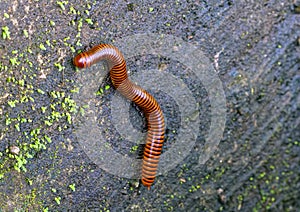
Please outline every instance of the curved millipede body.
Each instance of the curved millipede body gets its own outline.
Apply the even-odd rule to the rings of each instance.
[[[142,109],[146,117],[148,130],[147,133],[146,143],[143,155],[142,176],[141,180],[144,186],[150,188],[154,181],[164,140],[165,127],[163,114],[159,105],[152,95],[133,83],[128,79],[125,60],[120,51],[112,45],[108,44],[100,44],[85,52],[78,54],[73,61],[74,65],[80,68],[86,68],[102,60],[106,60],[109,66],[111,79],[114,86],[122,95],[131,100]]]

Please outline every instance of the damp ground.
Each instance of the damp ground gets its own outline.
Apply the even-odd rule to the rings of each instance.
[[[299,206],[300,123],[299,96],[300,78],[299,65],[300,43],[300,26],[299,3],[295,1],[277,1],[273,0],[261,2],[229,1],[147,1],[102,1],[39,1],[21,2],[1,1],[0,23],[1,27],[0,50],[0,112],[1,116],[0,153],[0,211],[64,211],[68,210],[125,211],[264,211],[270,209],[276,211],[295,211]],[[115,175],[100,167],[86,150],[91,147],[82,143],[84,139],[93,140],[91,131],[78,135],[82,126],[89,126],[86,120],[92,117],[109,148],[136,161],[138,157],[138,144],[143,142],[146,125],[142,112],[133,104],[127,101],[129,121],[142,136],[137,143],[132,143],[116,126],[116,115],[112,113],[112,101],[116,93],[109,79],[106,65],[99,66],[100,76],[93,75],[88,79],[88,70],[76,70],[72,64],[72,59],[79,50],[85,50],[99,43],[116,43],[126,37],[149,33],[155,34],[159,37],[172,36],[198,48],[209,60],[222,85],[226,101],[226,120],[222,138],[205,163],[198,163],[209,145],[205,142],[214,117],[212,102],[214,97],[210,97],[205,82],[197,77],[189,65],[162,54],[157,55],[147,52],[128,58],[129,76],[133,78],[143,70],[157,70],[177,77],[185,87],[174,87],[175,91],[181,92],[183,88],[188,89],[198,108],[191,120],[200,119],[196,128],[188,127],[182,130],[196,129],[195,141],[188,153],[176,166],[163,175],[158,176],[150,191],[142,186],[138,178],[133,179]],[[182,112],[174,96],[167,92],[158,92],[154,87],[148,91],[160,102],[167,121],[164,154],[184,140],[178,140],[182,125]],[[100,80],[94,94],[81,93],[86,80]],[[123,43],[121,48],[131,47],[135,44]],[[168,80],[160,79],[159,83],[168,85]],[[175,152],[180,158],[181,152]]]

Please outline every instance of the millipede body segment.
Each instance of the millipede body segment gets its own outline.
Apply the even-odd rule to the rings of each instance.
[[[107,61],[109,66],[111,79],[114,86],[121,94],[132,101],[143,110],[147,121],[147,126],[148,128],[146,142],[143,155],[142,174],[142,178],[141,180],[144,186],[150,188],[155,179],[160,156],[164,140],[165,127],[163,114],[159,105],[152,95],[151,95],[145,90],[133,83],[128,79],[125,59],[119,50],[111,44],[100,44],[85,52],[78,54],[73,61],[74,65],[79,68],[86,68],[98,62],[103,60]]]

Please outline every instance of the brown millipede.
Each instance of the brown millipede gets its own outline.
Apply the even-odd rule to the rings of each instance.
[[[122,54],[115,46],[108,44],[100,44],[85,52],[78,54],[73,61],[74,65],[79,68],[85,68],[105,59],[108,62],[111,80],[115,88],[124,96],[132,101],[143,110],[147,121],[147,126],[148,128],[146,142],[143,155],[142,172],[142,176],[141,180],[144,186],[150,188],[153,183],[154,182],[161,153],[164,140],[165,127],[163,114],[159,105],[152,95],[151,95],[145,90],[133,83],[128,79],[126,67],[126,62]]]

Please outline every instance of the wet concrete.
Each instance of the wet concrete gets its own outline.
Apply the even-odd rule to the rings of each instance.
[[[71,210],[134,211],[237,211],[263,211],[270,209],[277,211],[295,211],[299,207],[299,157],[300,143],[299,95],[300,77],[299,73],[300,23],[297,1],[243,1],[177,1],[173,2],[155,1],[104,1],[100,2],[86,1],[61,2],[31,1],[0,1],[0,20],[2,32],[0,43],[0,95],[1,130],[0,157],[0,207],[1,211],[22,210],[41,210],[58,211]],[[208,94],[202,82],[185,65],[166,57],[147,54],[129,59],[128,64],[131,76],[150,67],[165,70],[181,79],[199,103],[199,132],[194,145],[186,158],[166,174],[159,176],[150,191],[140,185],[139,179],[127,179],[113,175],[100,168],[88,157],[75,132],[84,117],[73,110],[74,89],[78,88],[86,71],[76,71],[71,62],[77,50],[86,49],[101,42],[112,43],[127,36],[148,32],[175,36],[194,45],[210,59],[222,83],[226,98],[226,123],[223,138],[211,157],[203,164],[197,163],[205,146],[205,137],[211,122],[211,106]],[[116,152],[135,158],[136,154],[128,151],[135,145],[120,136],[113,124],[110,101],[115,93],[107,74],[103,73],[99,87],[105,91],[93,99],[97,110],[97,122],[104,136]],[[160,94],[153,89],[152,93],[162,105],[167,121],[167,140],[163,151],[167,152],[175,144],[181,122],[176,102],[164,92]],[[131,121],[137,130],[143,131],[145,125],[143,117],[138,108],[131,104],[130,115]],[[10,146],[17,146],[21,149],[18,158],[9,153]],[[72,117],[70,122],[67,113]]]

